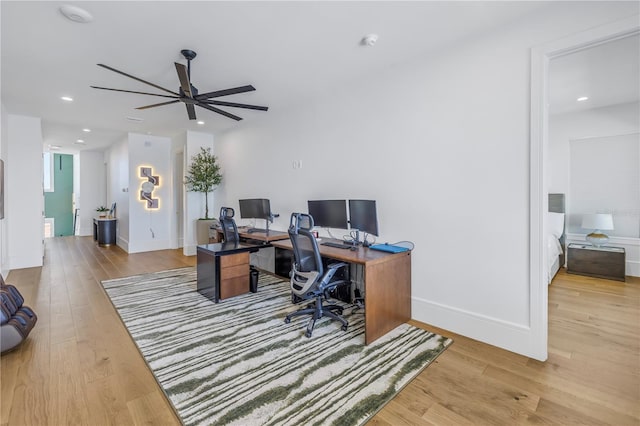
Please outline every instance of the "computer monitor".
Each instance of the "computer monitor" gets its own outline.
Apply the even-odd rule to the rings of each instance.
[[[253,218],[258,219],[270,219],[270,203],[269,199],[240,199],[239,202],[240,213],[240,217],[249,219]]]
[[[264,219],[266,224],[265,228],[251,228],[247,231],[250,233],[255,232],[264,232],[269,233],[269,223],[273,222],[274,218],[280,216],[271,212],[269,199],[239,199],[240,215],[241,218],[252,219]]]
[[[378,236],[378,231],[376,207],[376,200],[349,200],[349,221],[351,229],[356,229],[362,232]]]
[[[308,212],[313,217],[315,226],[343,229],[348,229],[348,224],[346,206],[346,200],[308,200]]]

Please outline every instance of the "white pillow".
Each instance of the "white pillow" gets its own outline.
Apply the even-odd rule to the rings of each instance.
[[[548,212],[548,225],[549,233],[558,239],[562,236],[564,229],[564,225],[565,215],[564,213]]]

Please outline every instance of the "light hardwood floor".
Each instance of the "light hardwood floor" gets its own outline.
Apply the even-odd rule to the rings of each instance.
[[[632,278],[626,283],[569,275],[561,271],[549,289],[549,359],[543,363],[420,323],[413,323],[455,339],[455,343],[370,421],[370,425],[495,424],[509,425],[526,423],[640,425],[640,279]],[[40,319],[27,340],[15,351],[2,355],[1,364],[0,425],[117,425],[140,424],[176,425],[180,423],[129,336],[100,285],[101,280],[179,267],[195,265],[195,257],[183,257],[181,251],[173,250],[128,255],[116,247],[98,248],[89,237],[66,237],[46,240],[44,267],[11,271],[6,281],[18,287]]]

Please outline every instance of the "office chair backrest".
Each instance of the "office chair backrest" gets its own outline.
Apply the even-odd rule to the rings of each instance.
[[[296,265],[296,269],[301,272],[307,272],[316,271],[321,277],[324,271],[319,250],[315,236],[311,232],[313,228],[314,224],[312,216],[304,213],[292,213],[288,233],[293,246],[294,258]]]
[[[219,219],[221,227],[222,228],[225,242],[235,242],[239,241],[238,230],[234,219],[233,218],[235,213],[233,208],[227,207],[222,207],[220,211],[220,215]]]

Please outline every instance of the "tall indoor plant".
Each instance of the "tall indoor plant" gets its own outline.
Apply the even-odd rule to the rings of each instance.
[[[188,191],[204,193],[205,197],[205,217],[196,221],[196,236],[197,244],[208,244],[211,240],[210,227],[215,225],[216,219],[209,218],[208,199],[208,194],[214,190],[222,181],[222,176],[216,156],[213,155],[210,148],[201,147],[200,152],[192,157],[185,178],[185,184]]]
[[[208,194],[214,190],[222,181],[222,176],[216,156],[212,154],[210,148],[201,147],[201,151],[191,158],[191,162],[187,170],[187,176],[185,176],[185,182],[188,191],[199,192],[204,193],[205,197],[205,215],[204,219],[209,219],[208,198]]]

